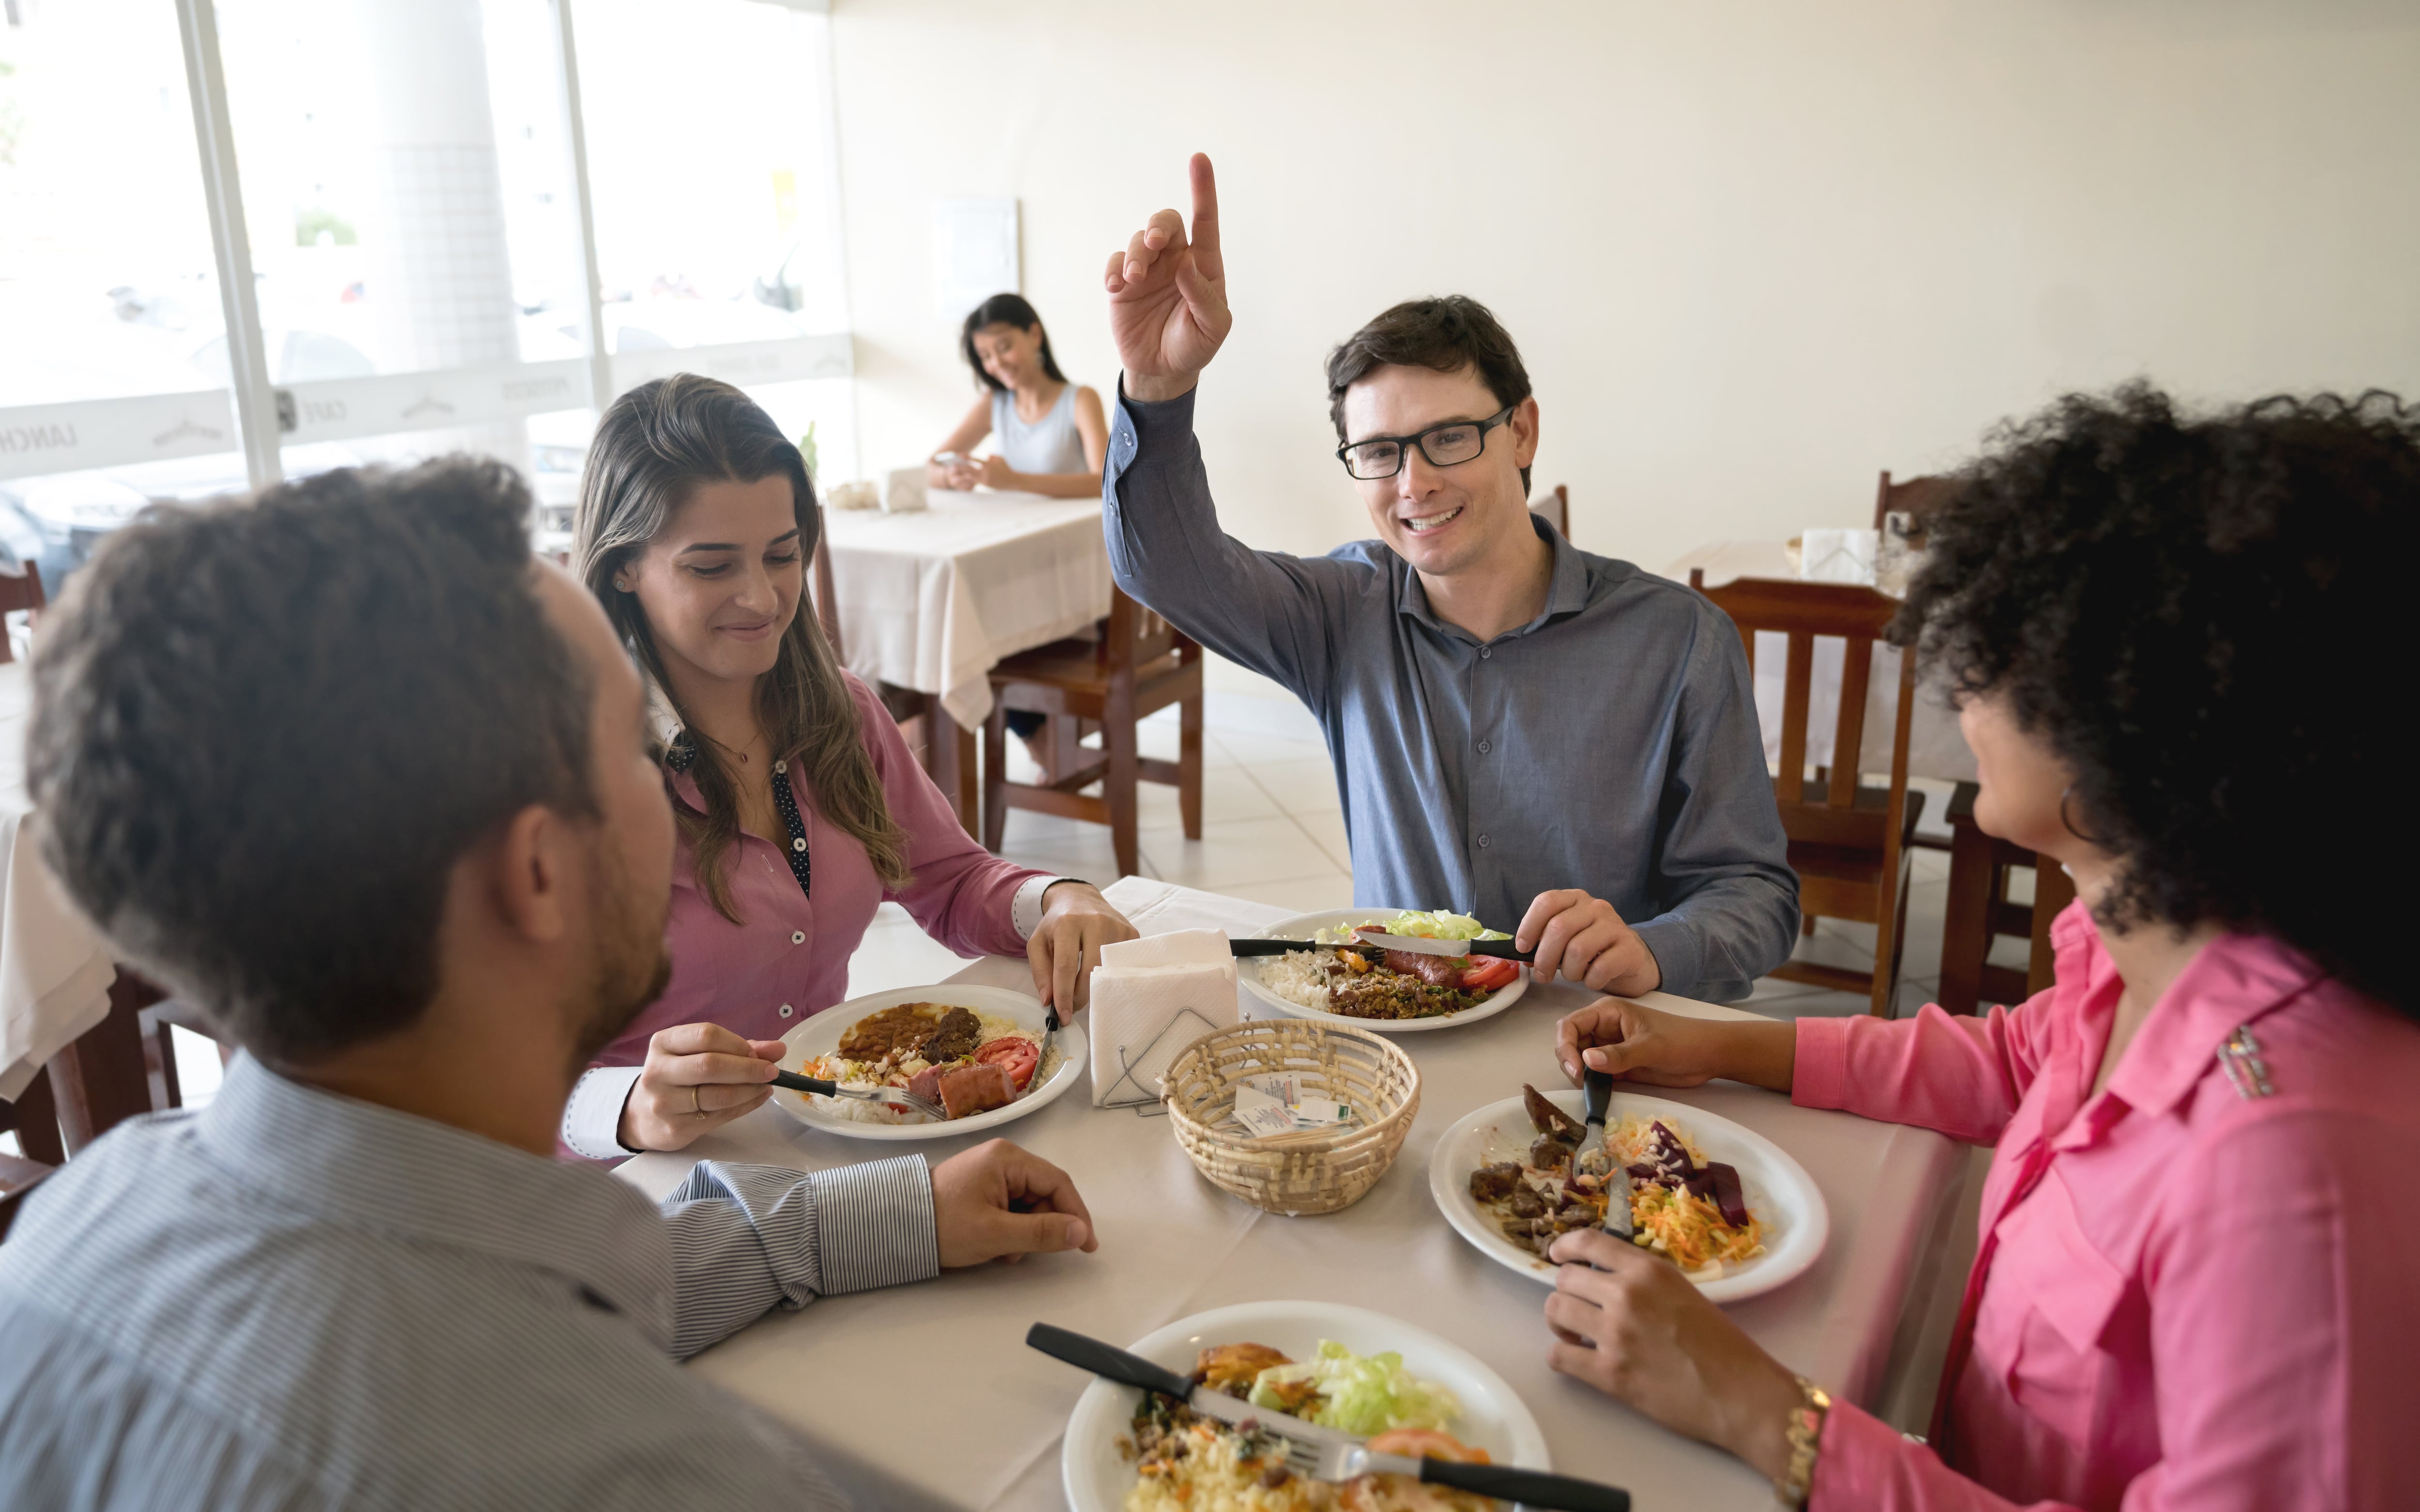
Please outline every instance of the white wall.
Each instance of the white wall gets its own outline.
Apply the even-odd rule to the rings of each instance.
[[[1877,469],[1911,473],[1957,461],[1991,424],[2064,390],[2142,375],[2203,398],[2322,385],[2420,386],[2420,5],[2384,0],[1883,0],[1691,4],[1135,0],[835,0],[832,9],[862,435],[868,467],[900,466],[928,452],[972,397],[950,320],[932,310],[931,201],[1011,194],[1022,202],[1025,282],[1070,376],[1108,390],[1117,375],[1099,291],[1102,265],[1152,208],[1184,202],[1186,153],[1207,149],[1219,167],[1235,331],[1202,388],[1198,424],[1228,529],[1255,545],[1311,552],[1368,532],[1326,425],[1320,363],[1330,346],[1396,299],[1459,290],[1492,304],[1522,347],[1544,412],[1537,486],[1569,483],[1578,543],[1657,569],[1699,542],[1868,521]]]

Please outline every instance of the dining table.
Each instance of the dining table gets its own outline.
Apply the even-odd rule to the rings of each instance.
[[[792,1427],[863,1504],[916,1509],[1042,1509],[1066,1506],[1060,1464],[1063,1427],[1091,1378],[1025,1346],[1027,1328],[1045,1320],[1123,1346],[1179,1319],[1223,1304],[1280,1300],[1348,1304],[1393,1316],[1463,1347],[1498,1373],[1539,1421],[1556,1471],[1628,1488],[1640,1509],[1770,1509],[1772,1486],[1740,1460],[1672,1432],[1549,1367],[1544,1273],[1519,1273],[1481,1255],[1450,1228],[1431,1196],[1426,1165],[1441,1136],[1466,1114],[1534,1086],[1564,1085],[1551,1049],[1556,1021],[1595,995],[1569,984],[1532,984],[1510,1009],[1475,1023],[1397,1038],[1419,1071],[1419,1110],[1390,1169],[1358,1203],[1328,1215],[1289,1217],[1254,1209],[1199,1176],[1159,1105],[1095,1109],[1084,1085],[997,1131],[1071,1176],[1095,1222],[1097,1253],[1039,1256],[954,1272],[913,1287],[818,1300],[799,1311],[774,1311],[694,1358],[688,1368]],[[1812,1267],[1775,1290],[1728,1305],[1729,1314],[1779,1361],[1847,1399],[1872,1407],[1896,1395],[1895,1370],[1952,1246],[1944,1239],[1971,1168],[1962,1150],[1937,1133],[1793,1105],[1787,1097],[1736,1083],[1653,1093],[1730,1119],[1769,1138],[1809,1171],[1830,1211],[1829,1242]],[[638,1155],[617,1174],[659,1200],[702,1158],[817,1170],[902,1152],[903,1147],[813,1129],[772,1103],[675,1152]],[[1214,927],[1240,936],[1276,924],[1287,910],[1129,876],[1105,891],[1143,934]],[[983,958],[949,980],[1025,991],[1031,977],[1022,959]],[[1653,994],[1638,1000],[1693,1017],[1749,1018],[1740,1011]],[[909,1147],[939,1162],[978,1142],[957,1135]]]
[[[1938,684],[1919,681],[1911,723],[1908,769],[1911,777],[1952,783],[1976,781],[1975,759],[1959,730],[1957,717]],[[1686,584],[1692,568],[1701,570],[1703,586],[1712,587],[1745,578],[1798,579],[1787,545],[1779,540],[1750,539],[1710,542],[1678,558],[1664,569],[1664,577]],[[1807,762],[1830,766],[1839,702],[1845,642],[1836,638],[1819,638],[1813,648]],[[1754,658],[1755,694],[1769,765],[1778,766],[1788,638],[1778,631],[1760,631]],[[1895,730],[1900,654],[1898,648],[1878,642],[1873,648],[1861,751],[1887,759]]]
[[[825,517],[843,655],[849,671],[876,687],[886,684],[926,696],[928,768],[971,828],[974,822],[974,733],[992,710],[989,671],[1009,656],[1084,632],[1108,616],[1113,594],[1098,496],[1071,500],[1009,490],[963,491],[933,488],[920,511],[826,509]]]
[[[116,968],[111,953],[99,933],[68,901],[38,852],[25,782],[25,737],[30,707],[28,662],[16,659],[0,663],[0,1100],[15,1101],[47,1061],[107,1017]]]

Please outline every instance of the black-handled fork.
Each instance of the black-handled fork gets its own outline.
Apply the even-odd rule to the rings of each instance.
[[[827,1079],[810,1077],[777,1068],[770,1085],[796,1091],[863,1101],[900,1103],[937,1120],[945,1120],[949,1116],[941,1105],[902,1088],[871,1088],[847,1087]]]
[[[1629,1512],[1631,1498],[1625,1489],[1557,1474],[1511,1467],[1374,1453],[1357,1443],[1336,1441],[1306,1443],[1287,1438],[1287,1468],[1307,1478],[1329,1482],[1344,1481],[1373,1473],[1389,1473],[1555,1512]]]

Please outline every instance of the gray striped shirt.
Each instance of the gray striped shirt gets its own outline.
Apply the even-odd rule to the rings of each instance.
[[[676,1365],[773,1307],[938,1273],[930,1175],[920,1157],[895,1158],[811,1176],[775,1167],[701,1163],[660,1210],[601,1170],[549,1162],[456,1129],[300,1086],[240,1058],[208,1110],[139,1119],[109,1135],[43,1185],[0,1248],[0,1507],[73,1508],[840,1506],[847,1502],[791,1432]]]

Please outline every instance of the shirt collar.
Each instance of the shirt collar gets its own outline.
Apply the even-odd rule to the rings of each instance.
[[[2108,1089],[2134,1109],[2156,1116],[2169,1112],[2204,1078],[2217,1071],[2216,1052],[2239,1026],[2255,1022],[2295,1000],[2324,975],[2316,964],[2282,942],[2259,935],[2227,934],[2209,942],[2164,992],[2112,1074]]]
[[[1549,590],[1544,607],[1536,618],[1511,633],[1527,636],[1556,619],[1578,612],[1587,607],[1589,593],[1589,568],[1581,553],[1547,523],[1532,515],[1530,524],[1548,545],[1553,556]],[[1433,610],[1418,571],[1399,557],[1403,586],[1399,610],[1439,633],[1469,640],[1468,633],[1439,620]]]
[[[232,1064],[217,1095],[196,1119],[200,1136],[218,1159],[283,1206],[317,1221],[377,1233],[395,1241],[448,1247],[560,1275],[613,1307],[666,1350],[673,1341],[675,1295],[672,1249],[660,1214],[633,1187],[598,1169],[544,1159],[448,1125],[311,1088],[283,1077],[245,1055]]]

